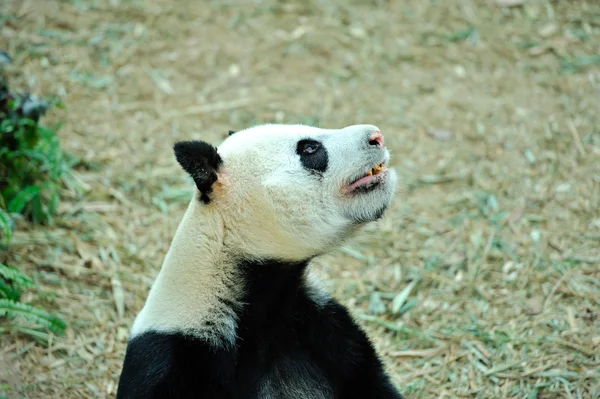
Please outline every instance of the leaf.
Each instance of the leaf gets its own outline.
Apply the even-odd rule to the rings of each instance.
[[[168,206],[164,200],[162,198],[154,197],[152,200],[152,204],[156,206],[161,212],[166,214],[168,211]]]
[[[412,298],[408,300],[407,300],[405,304],[400,308],[399,313],[401,315],[409,311],[415,307],[417,305],[418,301],[416,298]]]
[[[174,201],[172,200],[179,201],[188,202],[190,197],[193,195],[193,190],[187,188],[185,189],[179,189],[165,188],[157,197],[164,200]]]
[[[90,87],[100,89],[105,87],[112,83],[112,78],[108,76],[98,77],[88,73],[84,73],[72,72],[69,77],[74,81],[80,82],[89,85]]]
[[[369,307],[370,312],[376,315],[384,313],[386,309],[385,303],[382,301],[381,296],[378,292],[375,292],[371,295]]]
[[[537,385],[529,394],[527,397],[527,399],[537,399],[538,397],[540,388]]]
[[[21,292],[5,282],[3,279],[0,279],[0,298],[5,298],[10,299],[15,301],[19,301],[21,296],[22,292]]]
[[[573,65],[577,67],[583,67],[592,65],[600,63],[600,54],[596,54],[598,55],[593,55],[575,58],[573,61]]]
[[[525,0],[495,0],[495,3],[500,6],[503,7],[515,7],[523,5],[525,2]]]
[[[37,196],[33,197],[31,201],[31,211],[34,222],[39,223],[43,223],[51,218],[50,217],[43,204],[41,196],[37,195]]]
[[[7,299],[0,299],[0,317],[5,316],[12,318],[19,317],[28,320],[45,328],[58,335],[62,335],[66,327],[66,323],[59,317],[50,313],[27,304],[20,303]]]
[[[396,296],[393,300],[391,306],[393,314],[398,314],[400,310],[408,298],[408,297],[417,283],[419,281],[415,279]]]
[[[6,244],[7,245],[9,244],[12,236],[13,224],[13,222],[10,216],[6,211],[1,208],[0,209],[0,227],[3,231]]]
[[[29,161],[39,161],[42,165],[46,165],[50,163],[50,160],[47,155],[39,151],[31,150],[18,150],[10,154],[9,158],[12,159],[23,156],[29,158]]]
[[[121,281],[117,277],[113,277],[111,280],[112,289],[113,297],[118,314],[121,319],[124,315],[125,305],[125,296]]]
[[[536,158],[534,154],[530,149],[526,149],[524,153],[525,156],[527,160],[530,164],[535,164],[536,162]]]
[[[175,91],[171,85],[168,79],[166,79],[158,70],[150,69],[147,71],[153,81],[160,90],[164,93],[169,95],[174,93]]]
[[[48,205],[48,213],[51,215],[55,214],[58,208],[59,199],[59,195],[57,191],[56,191],[51,194],[50,199]]]
[[[37,186],[29,186],[24,188],[21,192],[10,201],[8,205],[8,211],[11,213],[21,213],[27,204],[29,202],[36,196],[40,194],[40,188]]]
[[[407,357],[424,358],[428,358],[436,356],[445,351],[448,348],[445,346],[438,346],[440,347],[435,347],[427,349],[406,350],[404,351],[390,352],[388,356],[395,357]]]
[[[15,268],[10,266],[5,265],[0,263],[0,275],[3,279],[8,281],[12,281],[16,286],[24,288],[34,288],[34,284],[32,279],[22,272]]]
[[[562,69],[564,73],[574,73],[578,72],[585,67],[600,63],[600,54],[596,54],[598,55],[593,55],[574,58],[568,57],[562,59],[561,63]]]
[[[0,64],[10,64],[12,63],[12,59],[9,54],[5,51],[0,51]]]
[[[494,194],[492,193],[491,195],[490,193],[487,199],[487,208],[493,212],[498,212],[499,210],[499,205],[497,200]]]
[[[471,35],[476,33],[475,29],[471,27],[468,27],[451,35],[447,36],[447,39],[454,42],[461,41],[466,39],[471,36]]]
[[[433,138],[439,141],[447,141],[451,140],[454,136],[453,133],[448,130],[444,129],[433,129],[435,130],[428,131],[428,136],[429,135]]]
[[[350,247],[345,246],[341,248],[341,251],[350,256],[354,258],[359,260],[368,261],[368,257],[361,253],[361,252]]]
[[[21,326],[14,326],[13,330],[30,336],[43,345],[47,345],[49,341],[49,334],[38,330]]]

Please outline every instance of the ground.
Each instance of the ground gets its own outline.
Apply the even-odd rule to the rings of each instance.
[[[2,360],[12,385],[26,398],[114,398],[130,325],[145,299],[194,187],[174,161],[171,146],[178,139],[202,139],[217,144],[228,132],[263,122],[304,123],[336,128],[358,123],[377,124],[384,134],[403,182],[391,210],[342,249],[315,262],[315,269],[325,278],[332,293],[349,308],[371,336],[396,383],[408,398],[600,398],[600,5],[597,1],[503,0],[307,1],[284,1],[4,0],[0,6],[0,47],[13,55],[12,86],[62,98],[67,109],[51,111],[45,120],[65,123],[59,132],[63,147],[83,160],[74,174],[86,191],[82,196],[68,192],[53,226],[34,227],[20,221],[10,250],[1,258],[34,275],[41,289],[28,297],[61,314],[70,323],[67,333],[44,345],[12,332],[2,337]]]

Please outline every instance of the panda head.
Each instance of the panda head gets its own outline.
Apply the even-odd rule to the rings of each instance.
[[[217,148],[200,141],[187,141],[175,143],[174,150],[178,162],[194,179],[198,191],[190,212],[198,217],[197,223],[206,225],[206,216],[214,216],[219,220],[223,250],[240,258],[271,259],[295,261],[305,260],[325,252],[336,245],[362,225],[380,218],[392,200],[397,180],[395,171],[386,167],[390,157],[379,129],[371,125],[356,125],[338,129],[323,129],[301,125],[271,125],[258,126],[236,132],[230,132],[229,137]]]

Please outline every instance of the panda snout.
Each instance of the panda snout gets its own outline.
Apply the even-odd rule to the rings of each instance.
[[[384,137],[382,133],[380,131],[376,131],[369,135],[368,142],[369,145],[374,147],[383,148],[385,145]]]

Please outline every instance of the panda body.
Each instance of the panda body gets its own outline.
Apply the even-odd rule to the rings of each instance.
[[[382,216],[393,196],[396,180],[395,171],[384,168],[390,157],[378,128],[369,124],[329,130],[299,125],[264,125],[231,134],[217,149],[204,142],[179,142],[174,147],[178,162],[194,179],[197,190],[178,228],[164,262],[142,310],[134,322],[125,357],[117,395],[118,399],[157,398],[287,398],[326,399],[349,398],[400,398],[367,336],[352,318],[347,309],[321,289],[310,269],[310,261],[339,244],[363,225]]]

